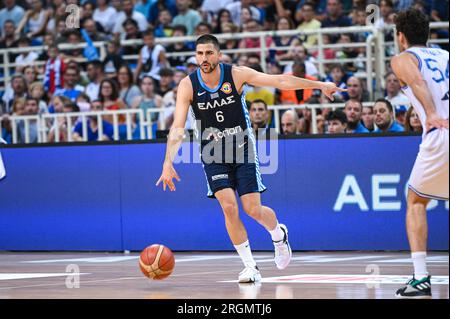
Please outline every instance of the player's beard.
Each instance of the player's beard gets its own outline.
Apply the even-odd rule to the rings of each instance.
[[[203,72],[206,73],[212,73],[215,69],[217,67],[218,63],[207,63],[209,64],[209,68],[206,70],[202,69]]]

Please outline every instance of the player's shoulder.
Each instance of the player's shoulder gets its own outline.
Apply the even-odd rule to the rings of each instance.
[[[182,79],[181,80],[178,85],[178,92],[182,93],[180,94],[192,95],[193,89],[193,85],[191,81],[189,74]]]

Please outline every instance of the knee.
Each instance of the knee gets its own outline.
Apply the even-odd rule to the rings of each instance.
[[[225,202],[222,206],[223,212],[226,218],[234,218],[238,216],[238,207],[236,203],[230,202]]]
[[[261,215],[262,206],[260,205],[251,205],[244,207],[244,211],[251,217],[258,220]]]

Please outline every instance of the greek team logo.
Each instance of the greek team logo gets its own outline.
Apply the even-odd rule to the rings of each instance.
[[[232,91],[231,84],[228,82],[224,82],[226,83],[223,83],[221,90],[223,92],[226,94],[230,94]]]

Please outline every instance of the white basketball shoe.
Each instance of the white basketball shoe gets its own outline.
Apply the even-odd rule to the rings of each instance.
[[[240,272],[238,282],[241,283],[251,283],[260,282],[261,280],[261,275],[257,266],[254,267],[246,266],[246,268]]]
[[[288,232],[287,228],[284,224],[280,224],[280,227],[284,233],[284,237],[282,240],[278,241],[273,241],[275,249],[275,263],[277,267],[277,268],[281,270],[286,268],[289,264],[291,260],[292,256],[292,251],[288,241]]]

